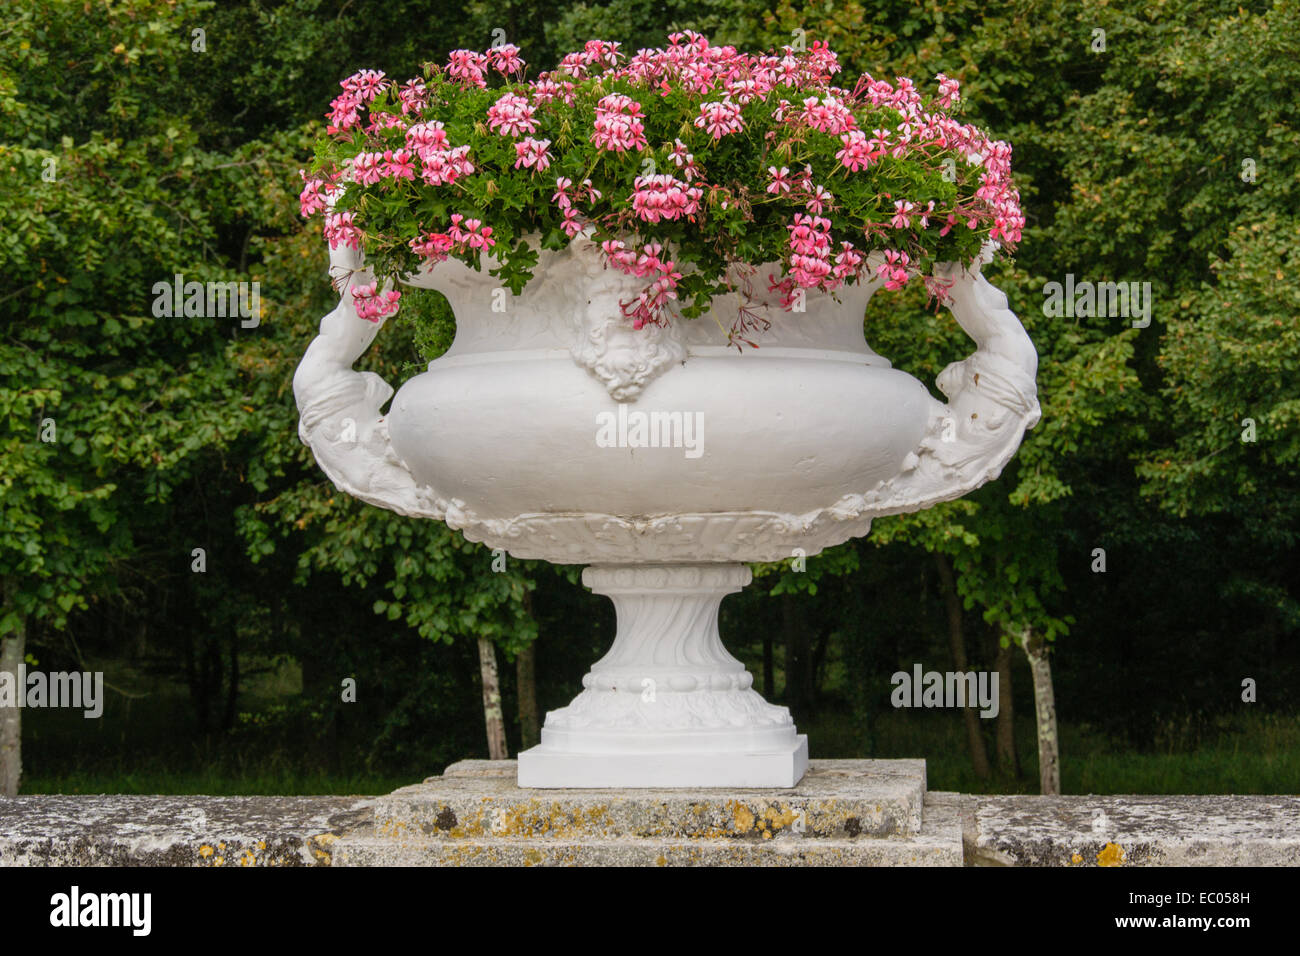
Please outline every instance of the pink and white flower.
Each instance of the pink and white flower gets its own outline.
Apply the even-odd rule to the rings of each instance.
[[[550,164],[550,158],[547,150],[550,144],[550,140],[537,140],[532,137],[528,137],[515,144],[516,156],[515,168],[532,168],[539,172],[546,170]]]
[[[378,152],[360,152],[352,159],[352,175],[356,182],[363,186],[377,184],[383,176],[383,154]]]
[[[901,200],[896,200],[894,214],[891,220],[891,226],[896,229],[905,229],[910,227],[912,215],[916,207],[913,202]]]
[[[358,316],[369,321],[378,322],[383,318],[397,312],[402,292],[395,290],[379,293],[375,282],[367,285],[355,285],[350,288],[355,308]]]
[[[506,43],[492,48],[488,52],[487,57],[491,67],[504,76],[524,72],[525,64],[519,55],[519,48],[513,44]]]
[[[618,152],[643,149],[647,147],[642,120],[641,105],[627,96],[620,94],[609,94],[598,101],[591,140],[598,148]]]
[[[446,233],[424,233],[407,243],[414,252],[432,264],[446,260],[453,251],[456,245],[455,240]]]
[[[385,87],[384,79],[385,75],[382,71],[364,69],[339,83],[344,90],[355,95],[359,103],[368,103],[376,97]]]
[[[939,82],[939,94],[934,104],[943,109],[947,109],[960,100],[960,82],[950,78],[940,72],[936,77]]]
[[[886,261],[877,266],[877,275],[885,279],[884,288],[891,291],[901,289],[907,282],[910,276],[908,269],[910,261],[907,253],[894,250],[886,250],[885,255]]]
[[[790,170],[784,166],[779,169],[770,165],[767,170],[770,181],[766,189],[769,194],[779,195],[789,193],[793,187],[790,178]]]
[[[398,179],[415,179],[414,158],[410,150],[406,149],[386,150],[383,156],[384,160],[382,175],[389,178]]]
[[[452,78],[460,81],[463,86],[470,87],[486,88],[486,81],[485,77],[488,59],[484,54],[475,51],[465,50],[454,50],[449,54],[448,67],[448,73]]]
[[[416,113],[425,108],[427,104],[427,90],[424,83],[418,78],[409,81],[399,89],[398,94],[403,114]]]
[[[743,131],[745,125],[741,115],[742,109],[739,104],[724,100],[723,101],[707,102],[701,105],[700,114],[695,120],[694,126],[705,130],[713,137],[715,141],[726,135]]]
[[[856,122],[851,111],[841,102],[833,96],[825,96],[821,98],[813,97],[806,98],[803,104],[804,108],[801,114],[803,121],[817,131],[833,135],[839,135],[856,128]]]
[[[491,249],[497,242],[490,237],[493,231],[492,227],[484,225],[480,220],[472,218],[467,219],[462,214],[454,214],[451,218],[451,228],[447,231],[455,243],[462,244],[468,249],[485,251]]]
[[[662,220],[674,220],[692,216],[698,211],[702,190],[666,174],[638,177],[634,181],[635,190],[632,195],[633,209],[642,220],[649,223],[656,223]]]
[[[490,128],[505,136],[516,138],[524,134],[531,134],[537,131],[537,122],[534,117],[535,110],[527,98],[508,92],[488,108],[487,114]]]
[[[879,154],[873,151],[869,145],[865,133],[860,130],[853,130],[840,136],[842,147],[836,154],[836,159],[850,172],[856,172],[869,166],[875,161]]]

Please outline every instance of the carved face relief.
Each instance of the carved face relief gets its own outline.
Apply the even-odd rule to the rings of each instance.
[[[635,296],[638,282],[608,270],[605,275],[595,278],[586,292],[586,303],[577,313],[574,345],[571,351],[575,361],[598,378],[617,402],[634,401],[649,382],[686,358],[686,351],[674,326],[633,328],[631,322],[622,313],[621,303]]]

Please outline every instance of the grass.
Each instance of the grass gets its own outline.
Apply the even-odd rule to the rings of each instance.
[[[1062,726],[1060,734],[1062,792],[1069,794],[1300,794],[1300,719],[1286,715],[1247,715],[1204,722],[1167,722],[1153,727],[1150,746],[1135,750],[1087,727]],[[972,769],[964,727],[952,714],[893,711],[877,717],[873,736],[860,724],[837,714],[800,722],[800,729],[808,734],[813,758],[876,757],[880,758],[925,757],[929,789],[976,793],[1037,793],[1039,788],[1035,730],[1032,719],[1017,720],[1017,746],[1023,769],[1018,777],[995,773],[990,780],[979,780]],[[996,755],[989,739],[989,760]]]
[[[203,794],[217,796],[271,795],[372,795],[383,794],[419,781],[420,776],[406,777],[362,775],[332,775],[318,771],[300,773],[251,771],[235,778],[217,769],[173,772],[157,768],[136,772],[73,772],[63,775],[23,779],[22,794],[148,794],[152,795]]]
[[[29,711],[24,719],[25,794],[383,794],[442,771],[445,760],[477,755],[454,746],[416,756],[408,752],[398,765],[370,765],[370,749],[353,747],[324,759],[325,750],[296,724],[249,727],[231,737],[216,737],[204,744],[181,743],[174,730],[187,715],[185,697],[158,695],[135,705],[110,696],[104,720],[87,722],[74,712]],[[1249,709],[1235,716],[1212,719],[1192,716],[1152,723],[1146,741],[1120,741],[1085,725],[1066,724],[1060,731],[1062,791],[1077,794],[1265,794],[1300,793],[1300,718]],[[870,726],[842,705],[796,722],[809,739],[813,758],[926,758],[930,789],[975,793],[1038,793],[1037,753],[1032,715],[1019,715],[1015,726],[1022,773],[980,780],[972,770],[963,722],[954,711],[889,710],[876,716]],[[990,759],[994,758],[991,721],[983,722]]]
[[[1153,728],[1150,747],[1138,752],[1118,746],[1114,740],[1084,727],[1064,727],[1061,734],[1062,788],[1064,793],[1227,794],[1300,793],[1300,720],[1275,714],[1221,719],[1199,727],[1189,722],[1168,723]],[[218,757],[198,768],[167,767],[157,759],[24,779],[23,794],[87,793],[252,795],[257,794],[383,794],[442,770],[434,765],[409,774],[333,773],[303,765],[281,752],[250,760],[236,756]],[[879,716],[872,736],[862,724],[838,713],[800,722],[801,729],[809,735],[813,758],[925,757],[930,789],[975,793],[1033,793],[1038,791],[1037,763],[1032,720],[1019,721],[1016,736],[1023,769],[1019,777],[995,774],[991,780],[979,780],[971,769],[964,729],[951,715],[892,712]]]

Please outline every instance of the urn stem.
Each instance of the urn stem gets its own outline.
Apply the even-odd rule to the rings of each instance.
[[[787,708],[768,703],[753,688],[753,675],[725,649],[718,630],[718,612],[722,599],[749,584],[752,573],[742,564],[593,565],[583,572],[584,584],[614,601],[618,624],[614,644],[583,679],[584,690],[566,707],[548,713],[539,746],[520,754],[519,784],[526,787],[656,787],[692,786],[790,787],[798,781],[807,765],[806,738],[798,735]]]

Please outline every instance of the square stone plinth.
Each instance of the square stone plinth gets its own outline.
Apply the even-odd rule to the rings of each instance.
[[[537,789],[516,786],[514,761],[466,761],[450,766],[444,775],[376,800],[373,828],[347,835],[333,848],[337,865],[962,865],[962,832],[958,814],[946,808],[923,813],[926,784],[924,760],[815,760],[795,787],[770,789],[729,788]]]
[[[682,753],[644,754],[638,753],[580,754],[558,751],[543,744],[519,753],[517,783],[522,788],[559,789],[588,788],[790,788],[795,786],[807,771],[809,761],[807,735],[798,735],[787,749],[762,753]]]

